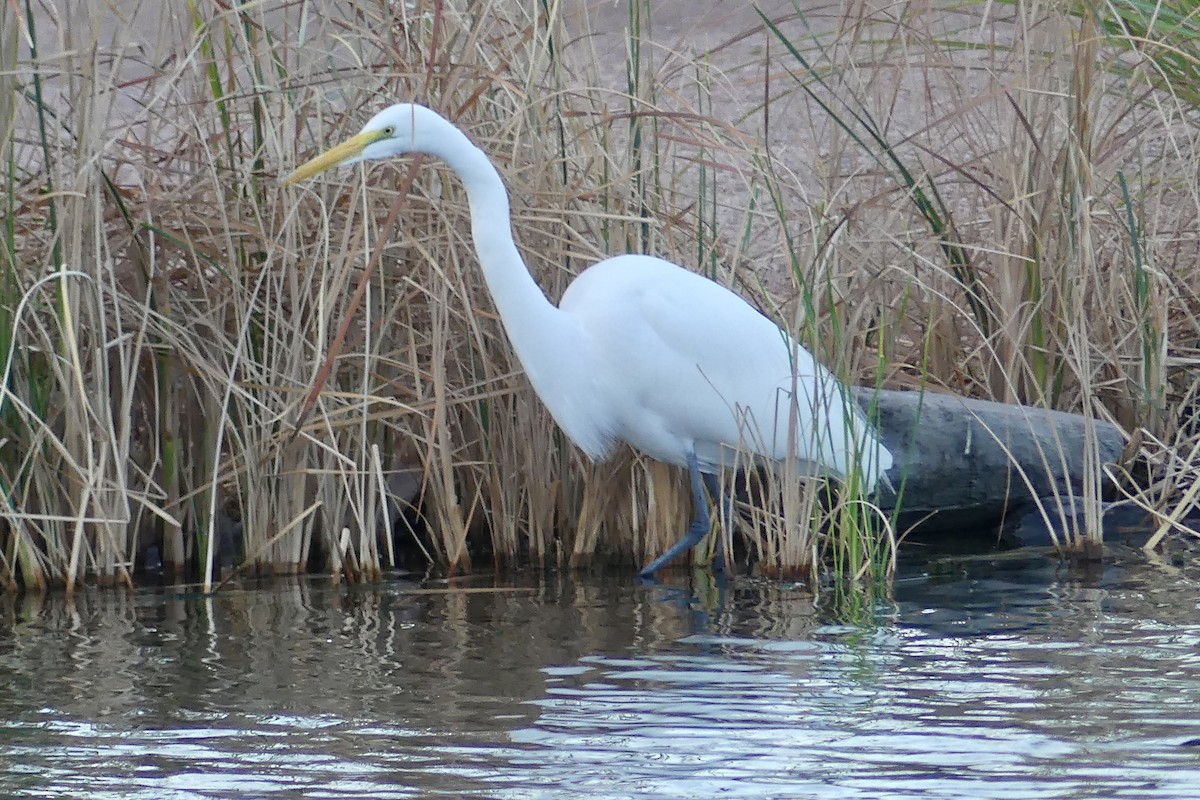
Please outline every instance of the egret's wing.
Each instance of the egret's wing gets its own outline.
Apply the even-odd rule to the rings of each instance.
[[[720,459],[722,447],[744,449],[774,459],[784,459],[793,441],[792,455],[838,473],[846,472],[849,455],[857,450],[847,433],[866,432],[857,408],[849,405],[838,383],[781,329],[735,294],[704,278],[654,258],[630,256],[609,260],[585,272],[564,297],[562,307],[581,317],[603,374],[600,383],[611,388],[625,438],[654,457],[679,463],[678,440],[692,440],[698,456],[713,462]],[[795,411],[795,428],[789,428]]]
[[[815,438],[832,439],[832,430],[818,431],[816,420],[824,420],[826,428],[841,418],[841,394],[837,383],[803,348],[797,346],[789,335],[739,297],[706,279],[689,274],[686,305],[672,300],[672,293],[648,291],[641,296],[643,313],[663,353],[669,353],[673,390],[658,401],[670,405],[670,413],[688,419],[698,432],[698,443],[740,446],[775,460],[787,455],[789,437],[796,437],[795,456],[804,459],[817,455]],[[826,463],[838,471],[844,471],[841,463]],[[789,431],[794,414],[795,428]]]

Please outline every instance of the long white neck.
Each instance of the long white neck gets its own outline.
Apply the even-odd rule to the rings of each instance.
[[[535,281],[516,247],[512,233],[508,193],[499,174],[486,155],[450,122],[438,119],[437,129],[422,131],[422,150],[443,160],[465,185],[469,200],[473,239],[488,288],[515,352],[536,390],[555,414],[552,387],[571,379],[581,348],[581,335],[577,322],[550,302]]]

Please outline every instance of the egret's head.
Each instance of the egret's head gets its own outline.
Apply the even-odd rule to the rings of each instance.
[[[358,134],[331,148],[299,167],[281,181],[285,184],[293,184],[334,167],[352,165],[363,161],[384,159],[408,153],[426,151],[421,141],[429,139],[427,133],[432,123],[442,122],[441,117],[426,107],[413,104],[397,104],[384,109],[371,118]]]

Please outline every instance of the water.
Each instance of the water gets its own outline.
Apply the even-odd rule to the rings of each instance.
[[[145,798],[647,798],[1196,798],[1200,792],[1200,712],[1200,571],[1192,556],[1178,564],[1129,550],[1108,563],[1073,570],[1039,554],[909,564],[890,599],[857,611],[778,582],[737,579],[723,589],[676,575],[677,586],[641,587],[627,574],[541,577],[530,573],[464,583],[473,590],[418,594],[406,581],[350,590],[314,580],[223,593],[212,599],[172,591],[90,592],[68,605],[62,597],[0,601],[0,797]]]

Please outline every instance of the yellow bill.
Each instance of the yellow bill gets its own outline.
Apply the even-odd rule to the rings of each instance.
[[[327,150],[302,165],[279,182],[284,185],[294,184],[334,167],[350,159],[359,157],[367,146],[388,136],[383,130],[362,132]]]

